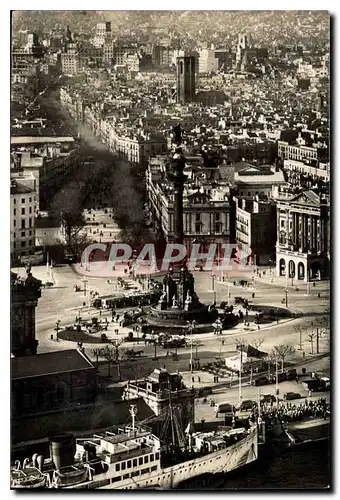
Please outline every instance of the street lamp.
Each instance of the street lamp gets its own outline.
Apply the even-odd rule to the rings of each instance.
[[[287,309],[288,307],[288,288],[286,288],[285,291],[285,303]]]
[[[192,374],[193,372],[193,335],[196,322],[195,320],[192,320],[191,324],[190,321],[188,327],[191,332],[191,336],[190,351],[190,370]]]
[[[84,284],[84,296],[86,296],[86,285],[88,281],[85,279],[82,280]]]

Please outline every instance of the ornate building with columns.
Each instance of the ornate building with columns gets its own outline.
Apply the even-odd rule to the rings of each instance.
[[[16,274],[11,272],[11,351],[14,357],[20,356],[35,355],[37,351],[38,342],[35,336],[35,310],[37,306],[38,300],[41,296],[41,282],[33,277],[29,269],[26,277],[20,277]]]
[[[308,281],[316,279],[324,279],[329,277],[330,244],[329,202],[310,189],[287,199],[277,199],[277,233],[276,256],[276,271],[278,276],[285,276],[290,279]]]

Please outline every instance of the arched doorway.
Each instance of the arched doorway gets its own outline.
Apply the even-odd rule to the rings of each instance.
[[[286,270],[286,268],[285,259],[281,258],[283,259],[280,259],[279,264],[279,275],[281,276],[285,276]]]
[[[299,262],[298,267],[298,280],[304,280],[305,276],[305,267],[303,263],[301,262]]]
[[[289,274],[289,278],[295,278],[295,262],[291,260],[290,262],[289,260],[289,267],[288,265]]]
[[[311,279],[321,279],[321,266],[320,262],[313,262],[310,267],[311,271]]]

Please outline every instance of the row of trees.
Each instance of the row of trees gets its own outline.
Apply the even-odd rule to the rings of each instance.
[[[131,164],[114,158],[105,152],[98,152],[94,164],[83,164],[73,180],[63,187],[55,196],[51,203],[50,208],[51,213],[59,219],[63,228],[67,246],[76,252],[85,241],[80,235],[86,223],[83,214],[84,208],[101,208],[112,207],[114,220],[121,230],[121,237],[124,242],[131,243],[145,243],[148,236],[148,232],[145,227],[143,208],[143,194],[144,182],[141,182],[140,174],[136,172]]]
[[[103,358],[107,361],[108,365],[108,376],[111,376],[111,367],[113,364],[117,365],[118,379],[121,380],[121,376],[120,363],[121,361],[119,348],[124,341],[123,339],[117,340],[113,341],[108,345],[103,348],[96,348],[92,350],[92,354],[96,357],[96,367],[98,372],[99,364],[99,358]]]
[[[295,348],[288,344],[280,344],[274,346],[272,350],[268,353],[267,358],[269,362],[281,362],[281,370],[283,374],[284,368],[284,363],[287,358],[295,353]],[[264,341],[264,339],[262,338],[252,340],[251,345],[257,349],[261,349],[260,348]],[[241,346],[243,348],[247,347],[247,343],[241,340],[236,339],[237,346]]]

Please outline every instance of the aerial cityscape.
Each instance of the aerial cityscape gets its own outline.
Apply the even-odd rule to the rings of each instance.
[[[331,274],[330,167],[330,13],[324,11],[12,11],[10,161],[11,425],[10,489],[233,490],[323,490],[332,488],[331,460],[330,279]]]

